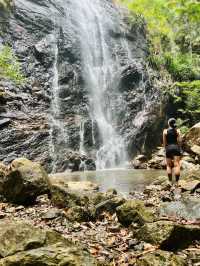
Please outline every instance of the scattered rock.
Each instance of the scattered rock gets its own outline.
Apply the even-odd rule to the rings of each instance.
[[[80,206],[74,206],[65,211],[65,216],[69,221],[74,222],[87,222],[93,220],[94,220],[94,218],[91,210],[86,207]]]
[[[125,203],[125,199],[117,196],[114,197],[109,199],[101,202],[95,206],[95,217],[97,217],[101,212],[106,211],[112,214],[113,213],[116,211],[116,208]]]
[[[145,224],[147,222],[153,222],[155,218],[155,217],[151,208],[149,208],[145,207],[144,202],[139,200],[129,200],[125,203],[116,209],[118,210],[116,211],[118,219],[121,224],[125,226],[129,226],[132,223],[137,223],[141,225]]]
[[[152,252],[144,255],[137,260],[136,265],[139,266],[178,266],[186,266],[187,264],[184,259],[170,252],[159,250],[156,251]]]
[[[44,215],[43,214],[41,218],[44,219],[49,220],[54,219],[60,216],[61,215],[61,211],[57,209],[52,209],[48,210]]]
[[[175,250],[181,248],[185,248],[189,245],[195,240],[200,240],[200,228],[199,226],[189,225],[183,225],[177,224],[173,222],[167,221],[157,221],[159,222],[148,223],[144,224],[138,231],[135,236],[140,240],[150,243],[154,245],[158,245],[162,248],[160,249],[169,250]]]

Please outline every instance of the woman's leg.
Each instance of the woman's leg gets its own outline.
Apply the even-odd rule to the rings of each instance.
[[[168,177],[170,182],[172,182],[172,174],[173,162],[171,158],[166,158],[167,170]]]
[[[174,173],[175,171],[176,182],[178,182],[180,177],[180,158],[181,160],[180,156],[174,156]]]

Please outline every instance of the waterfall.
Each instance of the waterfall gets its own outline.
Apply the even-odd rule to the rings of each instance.
[[[67,145],[68,139],[68,135],[65,127],[64,120],[61,114],[61,106],[59,94],[59,83],[58,62],[58,52],[57,35],[58,34],[54,33],[54,38],[52,38],[53,47],[54,51],[54,62],[52,72],[53,72],[52,93],[51,109],[50,116],[49,118],[51,127],[50,130],[50,152],[52,163],[52,172],[56,172],[57,168],[57,165],[59,161],[59,156],[62,156],[61,151],[61,147],[65,148]]]
[[[79,132],[80,136],[80,146],[79,151],[81,155],[84,155],[85,154],[84,143],[84,133],[85,121],[81,121],[80,126],[80,134]]]
[[[96,163],[97,169],[113,168],[123,166],[126,160],[126,154],[124,141],[117,130],[117,118],[112,103],[113,92],[117,93],[118,80],[120,67],[119,61],[113,52],[111,45],[109,43],[109,32],[110,28],[115,27],[112,17],[107,13],[104,5],[109,5],[109,1],[95,0],[71,0],[70,2],[73,8],[73,14],[81,50],[82,60],[83,76],[90,98],[90,116],[92,121],[96,121],[98,127],[100,138],[100,147],[96,155]],[[125,39],[124,38],[122,45],[125,52],[129,55],[129,53]],[[118,22],[120,26],[120,16],[118,12],[119,20]]]

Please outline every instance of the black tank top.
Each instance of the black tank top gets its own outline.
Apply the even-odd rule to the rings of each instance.
[[[167,136],[166,134],[167,145],[176,144],[176,145],[178,144],[177,140],[178,134],[177,135],[177,130],[172,128],[168,128],[170,129],[167,129]]]

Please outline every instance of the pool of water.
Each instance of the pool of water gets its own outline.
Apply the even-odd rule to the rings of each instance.
[[[100,191],[104,192],[111,188],[115,188],[119,192],[123,194],[127,194],[132,191],[142,191],[146,185],[149,185],[157,177],[165,175],[165,172],[160,170],[137,170],[114,169],[110,170],[92,171],[78,172],[70,173],[68,172],[56,174],[54,176],[65,178],[70,181],[89,181],[99,184]]]

